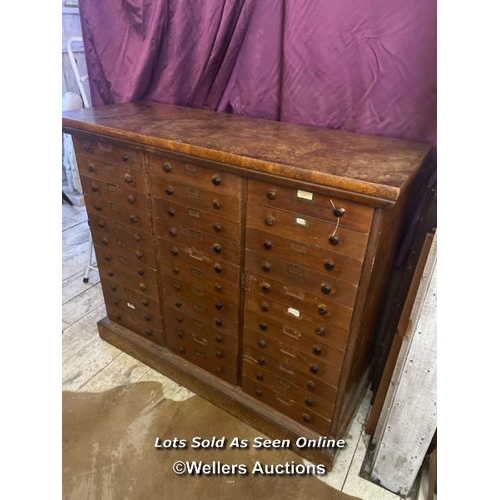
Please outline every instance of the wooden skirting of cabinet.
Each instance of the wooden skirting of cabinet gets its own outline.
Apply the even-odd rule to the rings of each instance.
[[[63,113],[63,130],[73,135],[108,316],[98,323],[101,337],[274,438],[286,438],[330,436],[343,439],[368,381],[372,343],[396,253],[416,203],[416,190],[427,173],[430,146],[426,144],[238,116],[157,103],[136,102]],[[295,450],[307,459],[333,466],[334,449],[304,448]]]

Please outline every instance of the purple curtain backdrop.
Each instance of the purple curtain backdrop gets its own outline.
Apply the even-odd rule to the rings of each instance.
[[[150,100],[284,121],[301,123],[436,143],[436,0],[161,0],[80,0],[80,11],[93,105],[142,100]]]

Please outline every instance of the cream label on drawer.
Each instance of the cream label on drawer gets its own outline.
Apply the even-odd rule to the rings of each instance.
[[[287,309],[287,313],[295,317],[296,318],[300,318],[301,314],[299,310],[291,307],[288,307]]]
[[[297,198],[301,199],[306,200],[312,201],[314,198],[314,194],[311,192],[301,190],[297,190]]]
[[[335,194],[328,196],[310,191],[249,179],[248,201],[274,208],[297,213],[316,219],[335,222],[338,216],[341,225],[366,232],[370,230],[373,213],[373,208],[342,199]]]
[[[356,260],[363,260],[368,240],[368,233],[344,227],[341,222],[337,228],[337,219],[332,216],[330,221],[326,221],[291,212],[256,204],[252,204],[247,206],[247,228],[254,228],[268,233],[270,242],[274,234],[288,239],[297,240],[307,244],[346,255]]]

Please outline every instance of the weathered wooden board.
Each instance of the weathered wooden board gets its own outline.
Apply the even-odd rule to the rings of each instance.
[[[63,381],[62,386],[63,390],[73,391],[77,391],[87,383],[93,377],[102,370],[114,359],[121,354],[120,350],[102,340],[97,336],[73,356],[65,361],[62,368],[62,377]]]
[[[367,450],[367,444],[369,437],[363,431],[359,438],[357,448],[346,479],[342,492],[359,498],[365,500],[401,500],[399,496],[361,477],[360,473]]]
[[[63,362],[70,358],[80,351],[89,343],[93,340],[98,337],[97,322],[105,316],[106,312],[104,304],[102,304],[90,313],[84,316],[63,331],[62,340],[62,360]]]
[[[118,386],[138,382],[150,368],[126,353],[122,353],[114,359],[98,373],[79,389],[79,391],[96,392],[101,392],[106,391]]]
[[[409,335],[403,344],[391,384],[374,437],[376,442],[374,465],[371,477],[390,490],[405,496],[413,485],[437,426],[437,272],[436,259],[437,236],[435,236],[409,323]]]
[[[104,303],[104,297],[103,299],[101,284],[99,283],[86,290],[62,306],[64,321],[71,325],[97,308]]]

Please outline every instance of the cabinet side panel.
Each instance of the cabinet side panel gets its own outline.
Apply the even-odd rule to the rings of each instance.
[[[404,233],[407,212],[412,208],[413,189],[408,189],[399,202],[389,209],[377,209],[375,214],[370,241],[357,300],[357,307],[351,325],[351,335],[339,393],[341,399],[338,400],[332,427],[332,434],[339,436],[346,432],[349,424],[366,388],[367,376],[371,361],[375,333],[378,325],[380,313],[385,300],[396,255]]]

